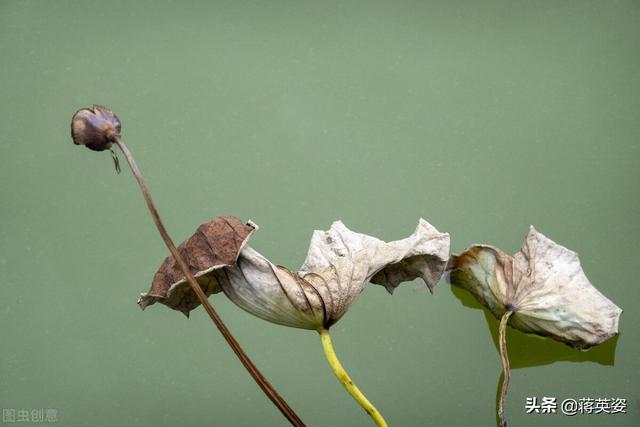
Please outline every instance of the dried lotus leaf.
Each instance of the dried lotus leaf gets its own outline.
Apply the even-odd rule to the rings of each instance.
[[[590,283],[582,269],[577,254],[549,239],[531,227],[521,250],[512,257],[497,248],[487,245],[474,245],[458,255],[453,255],[450,261],[451,283],[467,290],[500,320],[500,346],[505,374],[499,408],[500,423],[505,426],[504,405],[509,378],[508,358],[506,350],[505,329],[507,324],[522,331],[552,338],[579,349],[587,349],[605,341],[618,333],[618,323],[622,310],[602,294]]]
[[[254,224],[243,225],[236,217],[222,217],[202,225],[195,234],[179,246],[179,250],[207,295],[223,291],[236,305],[254,315],[277,324],[306,329],[328,328],[344,315],[368,282],[381,285],[391,292],[402,282],[421,277],[431,291],[446,269],[449,252],[449,235],[439,232],[422,218],[414,233],[404,239],[387,243],[374,237],[350,231],[341,221],[335,222],[328,231],[314,231],[307,257],[299,272],[294,272],[272,263],[245,243],[256,228]],[[139,298],[139,305],[143,308],[158,301],[186,314],[199,304],[171,256],[165,259],[155,276],[150,290]]]
[[[314,231],[306,259],[299,272],[293,272],[283,267],[275,265],[250,247],[243,249],[236,264],[225,268],[215,273],[224,292],[232,301],[245,310],[268,321],[288,326],[313,330],[330,327],[342,317],[360,294],[368,282],[382,285],[390,292],[402,282],[421,277],[431,290],[446,270],[449,251],[449,234],[439,232],[425,220],[421,219],[414,233],[407,238],[387,243],[374,237],[351,231],[340,221],[334,222],[328,231]]]
[[[187,264],[190,270],[207,296],[220,292],[221,290],[213,271],[235,264],[241,250],[257,227],[252,223],[244,224],[238,218],[231,216],[222,216],[199,226],[195,233],[176,248]],[[143,309],[152,304],[159,302],[173,309],[181,311],[186,315],[200,304],[197,297],[176,263],[173,256],[167,256],[155,274],[149,291],[140,295],[138,302],[139,306]]]
[[[581,267],[577,254],[555,243],[531,227],[522,249],[512,257],[494,247],[486,245],[474,245],[459,255],[452,256],[449,268],[464,273],[464,275],[453,275],[452,283],[469,291],[499,319],[508,311],[513,311],[509,322],[511,326],[522,331],[550,337],[576,348],[585,349],[602,342],[618,333],[618,321],[622,310],[603,295],[589,282]]]

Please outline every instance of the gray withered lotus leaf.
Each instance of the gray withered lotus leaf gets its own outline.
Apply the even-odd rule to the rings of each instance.
[[[237,305],[252,314],[277,324],[306,329],[328,328],[344,315],[368,282],[384,286],[391,293],[402,282],[421,278],[431,291],[446,270],[449,252],[449,235],[438,231],[425,220],[420,219],[416,231],[405,239],[389,242],[351,231],[340,221],[334,222],[328,231],[314,231],[306,259],[299,271],[295,272],[274,264],[245,243],[251,233],[233,238],[234,244],[226,244],[221,236],[208,235],[206,240],[211,254],[219,252],[219,247],[226,247],[236,251],[235,263],[229,258],[223,262],[188,263],[208,295],[222,291]],[[182,276],[171,268],[171,257],[167,257],[156,275],[150,291],[140,296],[139,303],[142,308],[155,302],[160,302],[186,314],[197,305],[197,301],[189,296],[190,291]],[[187,258],[194,258],[186,248],[188,240],[179,247]],[[220,222],[218,218],[198,228],[214,229],[207,224]],[[234,219],[236,227],[240,220]],[[248,227],[256,229],[251,222]],[[233,232],[225,237],[231,238]]]
[[[622,310],[597,290],[586,277],[576,253],[554,242],[540,233],[531,226],[522,248],[513,257],[490,245],[474,245],[458,255],[453,255],[450,261],[451,283],[469,291],[499,319],[507,311],[513,312],[509,319],[509,325],[524,332],[547,336],[576,348],[585,349],[598,344],[617,334],[619,318]]]

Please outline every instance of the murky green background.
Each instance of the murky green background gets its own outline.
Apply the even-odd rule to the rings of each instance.
[[[72,146],[69,133],[70,117],[78,108],[100,102],[116,111],[123,123],[123,135],[141,166],[172,237],[181,242],[201,223],[219,214],[233,214],[261,225],[251,244],[273,261],[296,269],[303,261],[312,229],[327,229],[333,220],[342,219],[350,228],[392,241],[410,234],[421,216],[451,235],[454,252],[481,241],[516,252],[530,223],[558,242],[579,252],[585,270],[595,286],[624,309],[619,338],[583,354],[556,342],[509,332],[513,369],[507,414],[512,426],[640,426],[640,289],[638,285],[640,88],[640,5],[637,1],[329,2],[1,1],[0,12],[0,407],[11,410],[56,409],[58,425],[243,426],[287,424],[247,375],[200,308],[189,319],[158,305],[142,313],[135,303],[166,253],[128,168],[116,177],[109,155]],[[372,284],[333,330],[336,348],[351,375],[393,426],[493,425],[500,362],[493,338],[498,324],[471,300],[442,281],[432,297],[415,282],[402,286],[393,297]],[[310,426],[365,426],[372,425],[328,370],[316,333],[272,325],[249,315],[217,295],[212,302],[256,363]],[[627,398],[627,415],[525,415],[525,397]]]

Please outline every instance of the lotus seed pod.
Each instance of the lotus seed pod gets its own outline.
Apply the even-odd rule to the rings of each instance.
[[[93,108],[84,108],[77,111],[72,118],[71,127],[71,133],[74,144],[79,145],[83,145],[94,151],[103,151],[111,148],[114,142],[114,138],[120,135],[121,127],[121,123],[117,116],[110,110],[100,105],[93,105]]]

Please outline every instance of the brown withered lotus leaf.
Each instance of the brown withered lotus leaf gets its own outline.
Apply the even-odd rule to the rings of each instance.
[[[622,310],[603,295],[590,283],[582,269],[577,254],[549,239],[531,227],[521,250],[512,257],[490,245],[474,245],[459,255],[453,255],[450,262],[452,284],[459,286],[469,291],[499,319],[508,311],[513,312],[509,319],[509,325],[524,332],[547,336],[576,348],[585,349],[598,344],[618,333],[618,323]]]
[[[252,223],[244,224],[238,218],[231,216],[222,216],[199,226],[194,234],[178,246],[178,250],[201,287],[207,296],[221,291],[213,271],[235,264],[241,250],[257,227]],[[154,276],[151,287],[148,292],[141,295],[138,301],[139,306],[143,309],[152,304],[159,302],[173,309],[181,311],[186,315],[200,304],[195,294],[172,256],[167,256]]]

